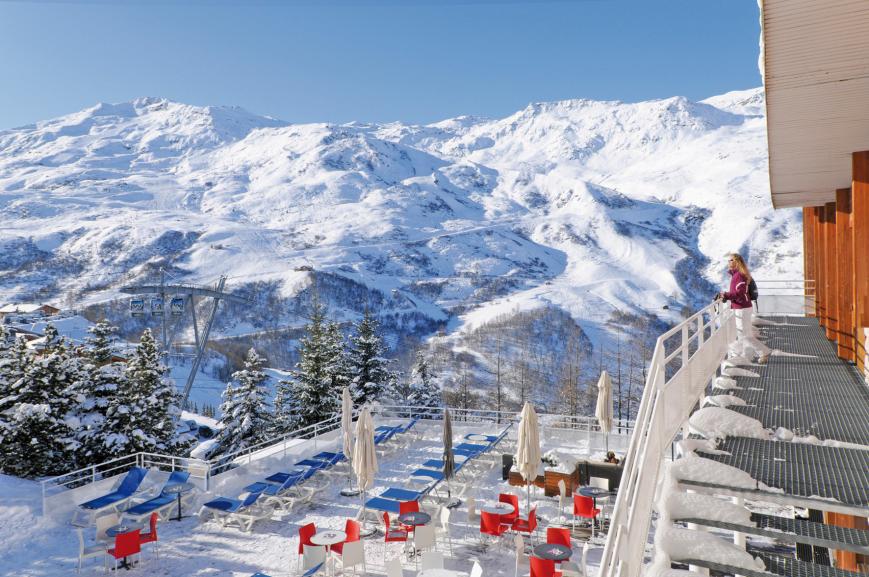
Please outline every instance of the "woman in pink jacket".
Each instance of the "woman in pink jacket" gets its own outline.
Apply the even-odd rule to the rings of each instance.
[[[766,363],[771,350],[755,337],[752,319],[753,308],[751,299],[749,295],[749,286],[752,277],[744,260],[739,254],[734,253],[729,255],[728,266],[728,271],[731,276],[729,291],[723,291],[719,294],[720,298],[731,303],[731,307],[735,312],[740,354],[750,359],[755,355],[751,353],[756,353],[761,364]]]

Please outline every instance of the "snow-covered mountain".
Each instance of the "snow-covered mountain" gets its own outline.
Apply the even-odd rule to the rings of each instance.
[[[747,251],[757,278],[801,278],[801,235],[795,211],[773,211],[769,201],[763,94],[760,89],[729,93],[696,103],[680,97],[632,104],[578,100],[533,104],[504,119],[458,118],[423,126],[405,124],[293,125],[233,108],[196,107],[153,98],[96,106],[71,115],[0,133],[0,301],[30,299],[93,303],[118,297],[117,288],[134,280],[152,280],[155,269],[164,265],[174,279],[205,284],[225,273],[228,289],[283,302],[308,286],[317,270],[318,282],[357,295],[336,307],[350,314],[358,303],[372,303],[398,327],[429,331],[436,326],[469,327],[502,313],[552,304],[567,311],[590,332],[615,309],[662,314],[704,302],[722,281],[724,252]],[[221,332],[238,333],[291,324],[299,319],[280,307],[274,314],[222,319]]]

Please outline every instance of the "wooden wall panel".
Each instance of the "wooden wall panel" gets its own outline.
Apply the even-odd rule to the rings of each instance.
[[[863,151],[852,154],[852,212],[853,234],[854,278],[854,294],[856,333],[855,343],[857,364],[859,369],[865,371],[864,360],[866,353],[866,341],[864,327],[869,326],[869,151]]]
[[[851,192],[850,188],[836,190],[836,239],[837,283],[838,289],[836,294],[837,300],[838,333],[837,337],[839,357],[852,362],[856,361],[855,348],[854,296],[853,292],[854,284],[853,279],[854,269],[852,239],[851,204]]]
[[[828,339],[836,341],[838,336],[838,279],[837,274],[838,262],[836,234],[836,202],[830,202],[825,205],[825,222],[824,229],[826,254],[824,276],[827,317],[826,330],[826,335]]]
[[[816,249],[817,251],[815,232],[817,213],[814,207],[803,207],[804,267],[804,277],[806,281],[805,292],[807,300],[807,307],[806,312],[807,316],[813,317],[817,316],[816,293],[815,284],[817,280],[816,271]]]
[[[825,234],[825,206],[819,206],[814,209],[816,213],[815,230],[815,237],[817,246],[815,267],[816,271],[817,293],[817,304],[819,324],[823,327],[827,326],[826,292],[825,275],[826,247]]]

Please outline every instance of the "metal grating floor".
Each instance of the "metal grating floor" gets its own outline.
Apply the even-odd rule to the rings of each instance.
[[[739,468],[766,485],[784,490],[787,494],[804,497],[819,497],[833,499],[846,504],[864,507],[869,505],[869,451],[785,442],[769,441],[740,437],[729,437],[717,447],[729,455],[715,455],[698,450],[705,457]]]
[[[869,389],[854,367],[838,358],[833,344],[827,340],[815,318],[788,318],[784,326],[761,327],[770,347],[793,353],[814,355],[818,358],[806,358],[771,356],[768,365],[749,367],[760,374],[759,378],[736,377],[740,389],[731,392],[746,401],[747,407],[732,406],[728,408],[760,420],[766,428],[785,427],[801,435],[813,434],[819,438],[869,445]],[[715,389],[712,394],[725,394],[723,390]],[[782,324],[785,318],[769,319]]]
[[[683,563],[703,567],[726,574],[735,575],[741,575],[747,577],[773,577],[777,576],[796,577],[866,577],[862,574],[838,569],[833,567],[800,561],[795,559],[757,553],[752,554],[761,558],[767,566],[767,572],[751,570],[707,561],[694,559],[679,561]]]
[[[753,527],[703,519],[690,518],[678,520],[689,523],[772,538],[783,541],[797,543],[802,543],[824,547],[851,551],[863,554],[869,554],[869,531],[845,528],[813,522],[759,514],[754,513],[751,518],[757,525]]]

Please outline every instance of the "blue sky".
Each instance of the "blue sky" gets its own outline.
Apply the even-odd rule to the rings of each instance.
[[[0,0],[0,130],[72,112],[99,102],[120,102],[140,96],[160,96],[193,104],[228,104],[294,122],[390,121],[429,122],[462,114],[496,117],[507,115],[534,101],[581,98],[633,101],[681,95],[696,99],[732,90],[758,86],[758,10],[755,0],[525,0],[159,0],[68,0],[19,2]]]

